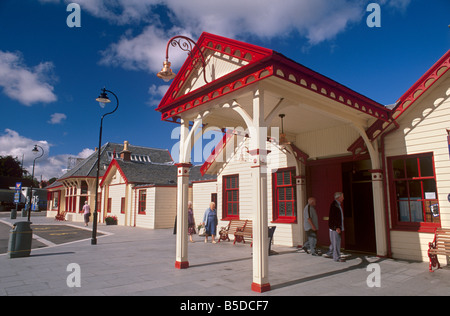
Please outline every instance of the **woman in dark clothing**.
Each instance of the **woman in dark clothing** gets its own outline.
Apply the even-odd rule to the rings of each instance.
[[[194,243],[195,242],[194,240],[193,242],[192,235],[196,234],[195,227],[195,221],[193,213],[193,205],[191,201],[189,201],[188,204],[188,233],[190,242]]]

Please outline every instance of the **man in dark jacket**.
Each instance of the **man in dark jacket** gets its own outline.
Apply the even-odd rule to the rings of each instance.
[[[341,235],[344,230],[344,216],[342,207],[342,203],[344,199],[344,196],[342,192],[336,192],[334,195],[334,199],[330,206],[329,219],[330,240],[331,244],[330,245],[329,250],[325,256],[330,258],[332,257],[334,261],[338,262],[342,262],[346,260],[340,258]]]

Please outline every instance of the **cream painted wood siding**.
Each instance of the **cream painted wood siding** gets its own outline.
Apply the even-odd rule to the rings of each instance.
[[[239,218],[253,220],[254,209],[252,172],[251,163],[252,156],[248,154],[246,150],[241,150],[248,147],[248,140],[247,140],[237,147],[233,156],[225,162],[218,175],[217,183],[219,228],[228,225],[229,221],[223,221],[223,211],[222,207],[223,203],[223,176],[239,174]],[[298,223],[291,224],[281,223],[272,223],[272,173],[277,171],[280,168],[293,167],[297,167],[297,162],[293,156],[284,152],[277,146],[267,143],[267,149],[271,151],[267,158],[267,191],[268,201],[267,205],[268,219],[269,226],[277,226],[273,241],[276,245],[297,246],[302,232]],[[303,206],[303,202],[299,202],[297,196],[297,217],[301,217]],[[195,192],[201,188],[196,189],[198,184],[194,184],[194,199],[194,203],[198,203],[195,199],[198,195]],[[202,219],[204,210],[202,209],[200,218],[196,212],[196,218]],[[299,223],[301,223],[301,218],[299,218]]]
[[[447,129],[450,129],[450,78],[447,78],[425,94],[398,119],[399,129],[387,136],[385,140],[385,149],[386,157],[424,153],[432,152],[434,158],[437,188],[441,218],[441,226],[446,228],[450,227],[450,204],[447,197],[450,192],[450,165],[449,150],[447,140]],[[396,258],[427,261],[428,243],[433,240],[433,234],[401,231],[393,230],[391,236],[392,254]]]
[[[175,222],[176,208],[176,187],[154,187],[138,188],[133,191],[133,203],[131,221],[132,225],[138,227],[153,229],[172,228]],[[139,191],[144,190],[146,191],[146,205],[145,214],[139,214]]]
[[[310,158],[317,158],[334,157],[342,155],[349,155],[347,148],[360,136],[357,130],[349,124],[341,125],[320,130],[313,131],[297,135],[296,140],[296,145],[303,151],[308,154]]]
[[[196,225],[199,225],[202,221],[205,210],[209,207],[211,199],[211,193],[217,193],[217,181],[209,181],[207,182],[199,182],[193,183],[192,189],[193,195],[193,209],[194,217]],[[218,212],[218,216],[220,220],[220,212]],[[219,223],[219,230],[221,226]]]

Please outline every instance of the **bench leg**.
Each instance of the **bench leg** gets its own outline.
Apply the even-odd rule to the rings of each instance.
[[[428,253],[429,259],[429,270],[430,272],[434,272],[433,267],[439,269],[441,268],[438,259],[437,255]]]

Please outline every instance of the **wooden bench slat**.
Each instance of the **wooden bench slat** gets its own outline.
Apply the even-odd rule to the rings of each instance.
[[[239,228],[245,226],[247,220],[244,220],[232,219],[226,227],[222,227],[222,228],[219,233],[220,236],[219,241],[219,242],[222,240],[226,240],[230,241],[229,235],[231,234],[234,235],[234,234],[238,229]]]
[[[252,238],[252,221],[248,219],[244,226],[240,228],[234,233],[235,239],[233,243],[234,244],[237,242],[241,242],[241,241],[245,243],[245,238]]]
[[[441,228],[436,230],[433,242],[429,242],[429,247],[428,254],[430,262],[429,265],[429,271],[433,273],[433,267],[440,268],[440,264],[438,260],[438,255],[443,255],[450,256],[450,229],[443,229]]]

